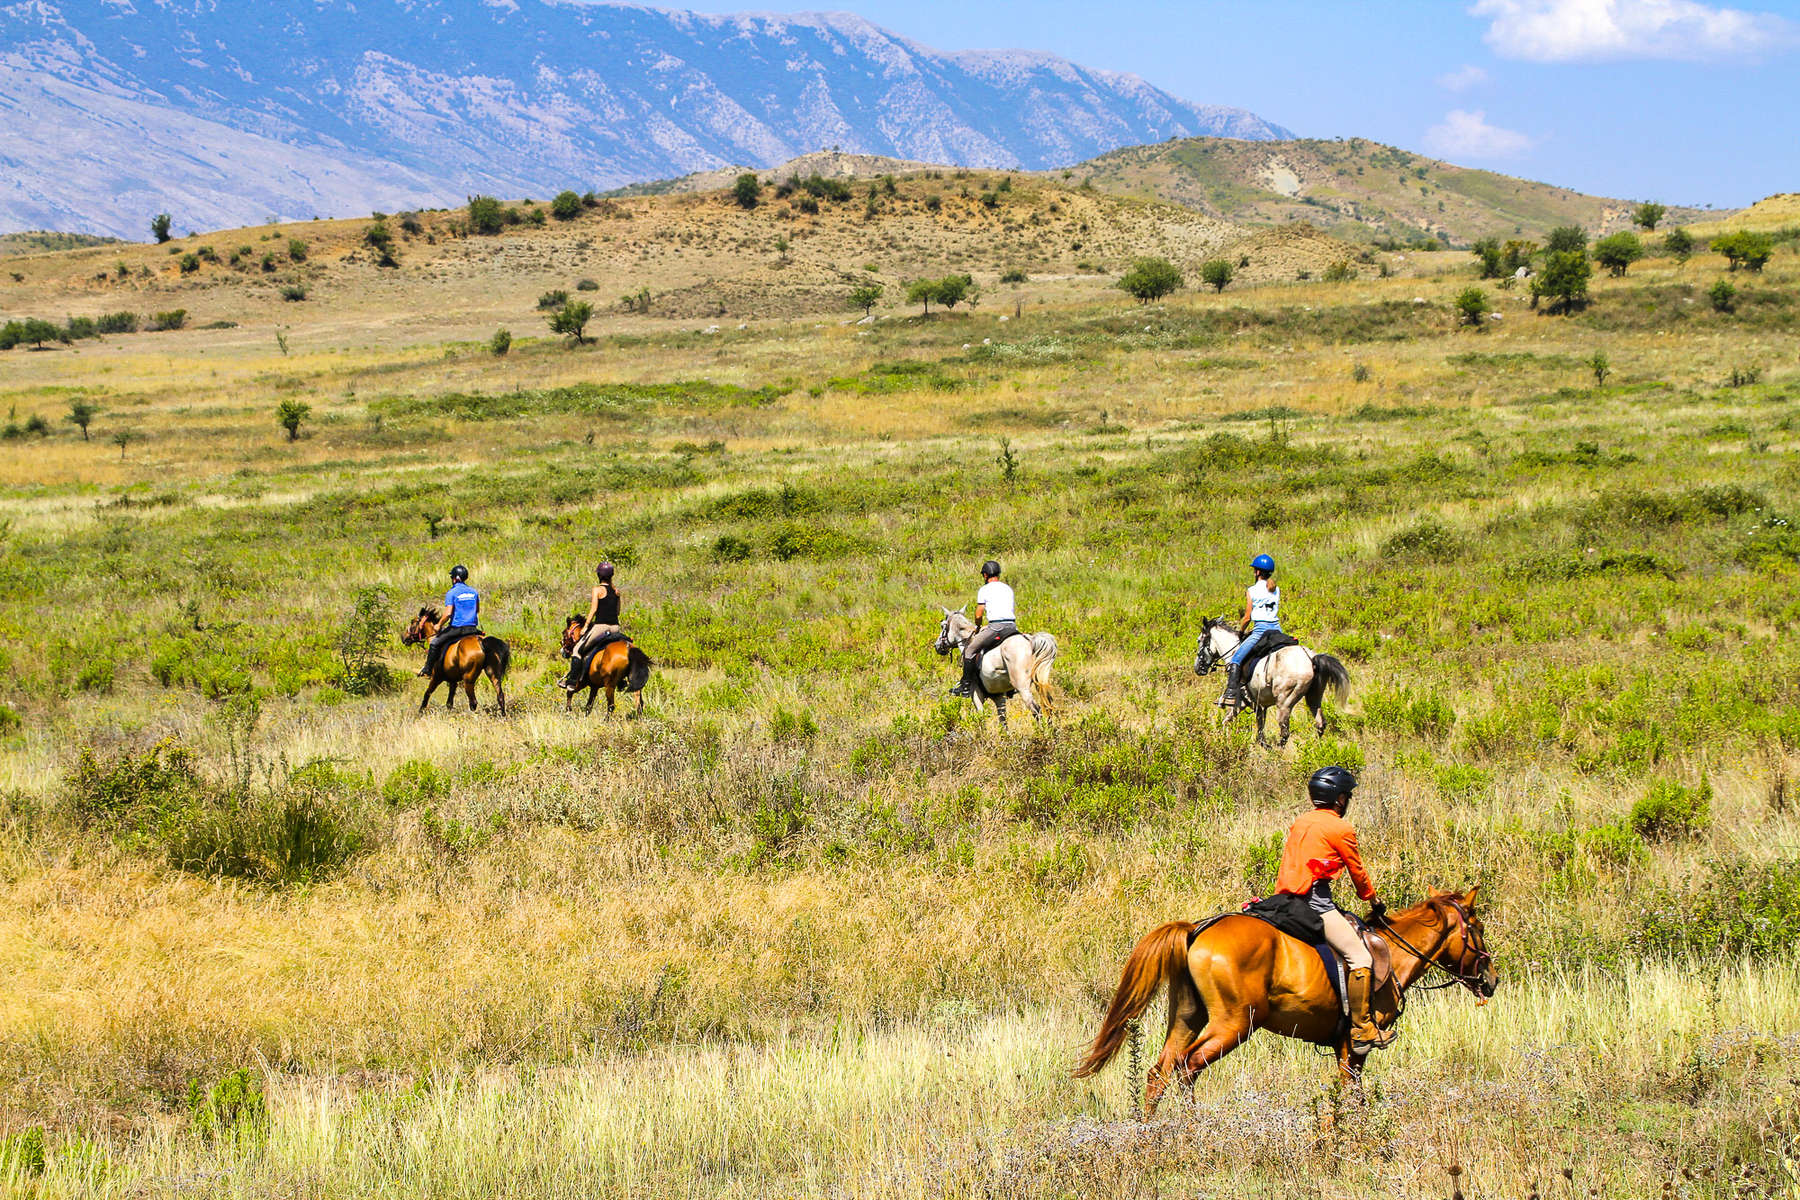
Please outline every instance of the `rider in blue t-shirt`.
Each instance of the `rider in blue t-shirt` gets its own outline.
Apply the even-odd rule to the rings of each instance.
[[[421,676],[429,678],[433,676],[442,658],[445,646],[478,632],[480,594],[467,583],[469,573],[466,566],[458,564],[450,571],[451,585],[444,598],[445,616],[446,623],[430,641],[425,665],[420,672]]]

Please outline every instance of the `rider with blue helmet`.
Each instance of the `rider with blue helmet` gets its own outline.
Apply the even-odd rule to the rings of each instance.
[[[1277,563],[1269,554],[1256,555],[1251,564],[1255,580],[1246,592],[1246,604],[1239,631],[1248,634],[1233,653],[1228,669],[1225,691],[1219,702],[1221,707],[1234,708],[1240,703],[1242,688],[1247,681],[1243,678],[1243,665],[1266,634],[1282,631],[1279,621],[1280,589],[1273,582]]]

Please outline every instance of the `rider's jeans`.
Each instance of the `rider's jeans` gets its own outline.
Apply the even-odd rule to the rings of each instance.
[[[1247,636],[1234,653],[1231,661],[1235,664],[1242,664],[1265,634],[1281,631],[1279,623],[1272,621],[1260,621],[1254,623],[1251,633]]]

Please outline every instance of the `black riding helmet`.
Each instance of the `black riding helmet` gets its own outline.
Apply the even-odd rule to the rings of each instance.
[[[982,571],[982,575],[984,579],[992,579],[999,578],[1002,572],[1000,563],[995,560],[988,560],[983,564]]]
[[[607,582],[611,581],[615,573],[614,565],[610,562],[601,562],[596,569],[597,578],[602,582]]]
[[[1318,769],[1308,780],[1308,792],[1315,807],[1336,807],[1341,799],[1349,797],[1357,786],[1357,779],[1349,770],[1341,766],[1333,765]]]
[[[467,567],[459,563],[450,570],[450,579],[454,582],[466,582],[469,576],[469,571]]]

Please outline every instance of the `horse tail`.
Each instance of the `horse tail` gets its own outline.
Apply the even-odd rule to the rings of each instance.
[[[634,645],[629,645],[628,650],[628,667],[623,689],[628,693],[640,692],[647,684],[653,662],[644,652]]]
[[[1328,687],[1341,705],[1348,695],[1350,682],[1347,670],[1340,660],[1330,654],[1316,654],[1313,661],[1313,681],[1308,690],[1307,700],[1312,710],[1317,711]]]
[[[1058,644],[1053,635],[1047,632],[1039,632],[1030,637],[1034,660],[1033,685],[1040,689],[1048,689],[1052,665],[1058,653]]]
[[[1101,1028],[1091,1047],[1074,1072],[1075,1078],[1088,1077],[1099,1071],[1117,1052],[1124,1039],[1127,1025],[1147,1008],[1165,982],[1187,972],[1186,959],[1190,936],[1198,925],[1189,921],[1173,921],[1159,926],[1144,937],[1131,952]]]
[[[486,659],[487,671],[497,684],[502,682],[510,666],[510,647],[504,640],[493,636],[487,636],[482,639],[482,650]]]

